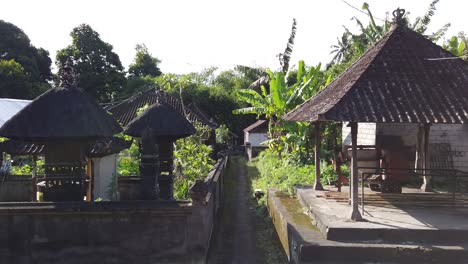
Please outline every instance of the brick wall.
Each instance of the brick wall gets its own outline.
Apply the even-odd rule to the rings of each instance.
[[[358,131],[357,144],[360,145],[375,145],[376,125],[375,123],[359,123],[358,126]],[[348,123],[343,123],[342,132],[343,145],[351,145],[351,134],[350,127],[347,127]]]

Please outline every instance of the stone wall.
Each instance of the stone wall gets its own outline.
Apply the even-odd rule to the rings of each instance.
[[[192,202],[186,201],[108,201],[87,203],[83,202],[55,202],[0,203],[0,263],[50,264],[61,263],[73,264],[84,263],[90,264],[151,263],[205,263],[213,231],[217,221],[218,211],[222,204],[224,171],[227,161],[227,157],[220,159],[204,181],[199,181],[191,188]]]
[[[32,201],[33,197],[33,186],[31,176],[23,175],[25,176],[14,176],[8,175],[6,178],[0,177],[0,202],[7,202]]]

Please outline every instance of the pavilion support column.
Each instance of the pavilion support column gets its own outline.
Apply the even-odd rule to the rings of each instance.
[[[315,146],[314,150],[315,166],[315,173],[314,190],[324,190],[320,180],[321,175],[320,166],[320,160],[321,162],[320,155],[321,137],[320,128],[320,124],[321,123],[318,122],[314,123],[315,135]]]
[[[352,147],[351,168],[352,166],[351,175],[351,179],[350,183],[351,189],[351,208],[352,206],[351,215],[351,220],[358,221],[362,220],[362,217],[359,211],[358,204],[358,175],[357,152],[357,140],[358,126],[357,122],[350,122],[351,131]]]
[[[429,140],[430,128],[430,124],[424,124],[419,126],[418,131],[418,137],[417,141],[419,145],[418,148],[418,162],[422,170],[423,176],[423,183],[420,189],[425,192],[432,192],[431,177],[427,175],[427,169],[430,169],[429,154]]]
[[[37,155],[33,155],[32,158],[32,180],[31,178],[32,186],[32,198],[31,196],[32,201],[36,201],[37,199]]]

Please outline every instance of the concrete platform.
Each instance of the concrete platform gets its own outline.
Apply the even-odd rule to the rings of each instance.
[[[418,242],[458,244],[468,242],[468,207],[412,206],[412,202],[400,203],[396,206],[391,206],[392,200],[383,207],[381,201],[377,202],[378,206],[369,201],[370,205],[365,205],[364,222],[355,222],[350,220],[350,205],[335,199],[327,199],[327,191],[316,191],[308,187],[297,187],[296,192],[297,198],[315,220],[319,230],[326,239],[340,241],[361,241],[365,240],[372,241],[401,242]],[[435,196],[427,196],[433,202]],[[420,197],[418,203],[425,203]],[[365,191],[371,193],[370,189]],[[398,202],[393,198],[394,203]],[[346,198],[348,194],[343,194]]]
[[[416,243],[373,241],[336,241],[327,239],[322,233],[318,227],[319,223],[315,222],[313,218],[309,217],[307,209],[301,206],[298,200],[284,195],[274,190],[268,190],[268,208],[279,237],[291,263],[413,263],[466,263],[468,259],[468,243],[449,244],[443,243]],[[357,223],[361,225],[365,223]]]

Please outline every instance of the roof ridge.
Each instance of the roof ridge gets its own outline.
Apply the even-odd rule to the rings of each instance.
[[[326,86],[313,96],[304,102],[299,105],[294,109],[287,113],[283,118],[284,119],[288,120],[289,116],[293,115],[297,111],[304,105],[306,104],[323,93],[327,88],[332,86],[336,82],[343,76],[353,69],[358,63],[362,61],[366,54],[375,49],[377,45],[384,41],[386,45],[386,43],[390,37],[391,33],[393,33],[399,26],[390,29],[385,35],[371,46],[356,60],[342,72],[338,75]],[[376,54],[368,64],[365,68],[364,71],[368,68],[370,64],[374,61],[378,54]],[[357,82],[361,77],[360,75],[353,83],[353,84]],[[351,84],[347,91],[351,88]],[[326,111],[328,111],[334,107],[332,107]],[[343,98],[340,98],[337,103]],[[382,45],[381,49],[385,45]]]
[[[385,46],[393,35],[394,32],[399,29],[403,30],[406,29],[410,29],[404,25],[396,24],[396,26],[391,28],[381,39],[376,42],[363,53],[358,60],[357,60],[345,70],[342,74],[350,70],[359,62],[364,59],[367,54],[377,49],[377,50],[371,59],[370,59],[362,70],[362,73],[346,88],[344,90],[345,95],[339,98],[336,101],[333,106],[325,111],[332,111],[347,95],[347,94],[353,86],[355,84],[362,79],[364,74],[372,63],[379,57],[380,53]],[[340,74],[334,81],[339,79],[338,78],[342,75]],[[317,115],[322,115],[323,111],[320,113]],[[379,48],[378,45],[382,45]]]

